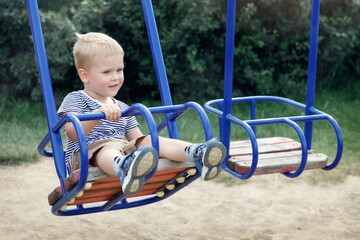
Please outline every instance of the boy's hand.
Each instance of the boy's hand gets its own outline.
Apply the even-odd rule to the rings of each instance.
[[[121,116],[121,109],[116,105],[112,99],[108,97],[106,101],[106,104],[100,108],[94,111],[95,112],[104,112],[106,116],[106,119],[110,121],[119,121],[119,120]]]

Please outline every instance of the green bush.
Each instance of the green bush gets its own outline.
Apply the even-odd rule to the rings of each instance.
[[[174,100],[180,102],[192,99],[204,99],[208,97],[220,97],[222,87],[219,83],[223,75],[224,27],[224,15],[219,11],[219,7],[213,1],[198,1],[186,0],[182,1],[170,0],[154,1],[154,10],[163,51],[164,59],[167,70],[168,78]],[[104,20],[104,28],[121,43],[125,50],[125,75],[126,81],[125,88],[122,94],[131,99],[138,99],[142,97],[153,98],[158,96],[157,82],[146,29],[140,2],[123,1],[122,4],[114,3],[109,9]],[[136,86],[141,86],[140,92]]]
[[[238,96],[256,94],[272,94],[298,98],[305,94],[307,76],[308,44],[310,20],[310,0],[237,0],[237,6],[234,69],[234,95]],[[102,31],[110,35],[120,42],[125,51],[125,73],[126,83],[118,96],[123,100],[132,102],[150,99],[159,99],[156,77],[140,1],[110,0],[93,0],[52,2],[39,0],[44,34],[53,86],[59,102],[66,92],[82,87],[75,70],[71,53],[75,37],[74,32]],[[222,83],[224,72],[224,62],[226,2],[211,0],[158,0],[153,3],[171,91],[175,103],[191,100],[201,101],[222,97]],[[338,87],[345,85],[350,89],[360,77],[359,59],[360,16],[359,1],[349,0],[342,1],[324,0],[321,4],[321,10],[317,81],[319,87]],[[30,99],[40,99],[40,93],[38,76],[25,1],[19,0],[10,1],[0,0],[0,63],[2,83],[0,87],[0,93],[5,92]]]
[[[39,80],[36,64],[27,9],[25,1],[19,0],[9,1],[1,0],[0,5],[1,10],[0,17],[0,33],[1,53],[2,57],[0,63],[1,70],[0,76],[4,84],[1,84],[1,92],[7,92],[13,95],[25,97],[26,99],[38,100],[41,96]],[[50,9],[41,12],[41,19],[48,58],[49,66],[53,85],[56,90],[63,85],[68,84],[69,72],[73,65],[72,61],[71,50],[73,43],[73,33],[75,29],[72,23],[60,12],[55,12]],[[43,5],[39,4],[40,8]]]

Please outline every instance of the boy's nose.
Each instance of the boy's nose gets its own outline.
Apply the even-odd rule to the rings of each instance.
[[[115,73],[111,75],[111,80],[119,80],[117,79],[121,78],[121,74],[117,73]]]

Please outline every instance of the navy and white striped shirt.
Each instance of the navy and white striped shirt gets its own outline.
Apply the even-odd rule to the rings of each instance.
[[[117,139],[125,139],[125,133],[139,125],[135,117],[131,116],[132,117],[121,117],[118,122],[110,121],[102,118],[95,128],[86,137],[87,145],[89,145],[100,140],[112,138]],[[59,109],[57,114],[59,119],[61,117],[68,112],[75,112],[81,114],[91,113],[95,110],[99,108],[104,105],[104,104],[94,99],[89,96],[82,90],[69,93],[64,99]],[[73,142],[67,136],[67,149],[65,157],[66,166],[71,170],[72,158],[73,154],[79,151],[80,149],[78,142]],[[122,112],[130,106],[120,101],[116,100],[119,107]]]

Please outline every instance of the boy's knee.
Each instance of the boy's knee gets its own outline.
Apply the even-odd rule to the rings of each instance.
[[[151,136],[149,135],[145,135],[137,139],[135,144],[136,146],[136,148],[143,146],[150,146],[152,145]]]

